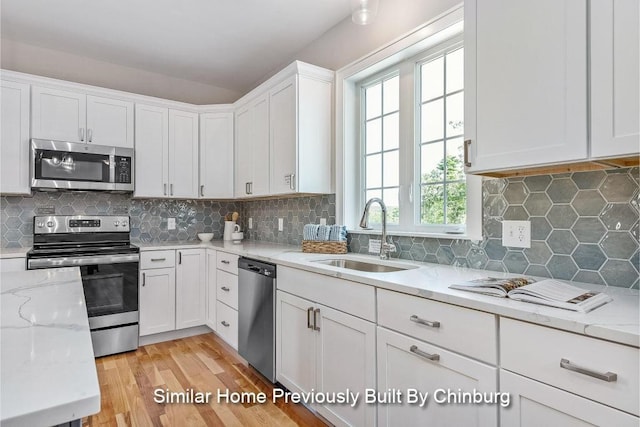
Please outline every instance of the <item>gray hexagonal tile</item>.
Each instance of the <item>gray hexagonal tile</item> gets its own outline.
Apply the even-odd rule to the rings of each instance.
[[[601,267],[600,273],[604,280],[610,286],[629,287],[634,284],[638,277],[638,273],[629,261],[613,260],[608,260],[602,268]]]
[[[598,270],[603,265],[606,260],[606,257],[598,245],[592,244],[580,244],[573,253],[572,256],[576,264],[580,269],[589,270]]]
[[[581,270],[574,276],[573,280],[578,282],[591,283],[601,285],[607,285],[602,278],[599,273],[594,271]]]
[[[531,240],[546,240],[550,233],[552,228],[546,218],[542,217],[532,217],[529,219],[531,223]]]
[[[576,186],[571,179],[554,179],[546,191],[551,200],[555,203],[569,203],[573,198],[578,190]]]
[[[577,241],[576,240],[570,231],[564,230],[553,230],[547,240],[547,244],[554,254],[570,254],[574,250],[577,245]]]
[[[507,203],[504,198],[500,195],[490,195],[485,198],[483,206],[485,211],[486,215],[494,217],[498,217],[502,215],[507,206]]]
[[[528,213],[533,216],[545,216],[551,206],[551,202],[546,194],[547,193],[531,193],[527,198],[524,204],[524,206]]]
[[[522,206],[514,205],[508,206],[503,215],[504,220],[526,220],[529,218],[529,214],[527,212]]]
[[[598,243],[604,235],[606,231],[605,227],[598,218],[582,217],[576,221],[572,228],[573,233],[579,242],[584,243]]]
[[[424,239],[418,238],[414,238],[414,242],[420,240],[424,247],[427,253],[434,254],[436,253],[440,246],[440,245],[437,239],[428,238]]]
[[[503,261],[490,260],[487,264],[485,268],[486,270],[500,272],[506,272],[505,268],[502,262]]]
[[[635,192],[639,185],[627,174],[616,174],[614,175],[608,175],[600,187],[600,190],[608,202],[628,202]]]
[[[528,191],[523,182],[509,182],[503,192],[503,195],[508,204],[522,204],[525,200],[528,194]]]
[[[486,178],[483,181],[483,189],[487,194],[491,194],[496,195],[502,193],[502,192],[506,186],[506,179]]]
[[[468,266],[472,268],[481,269],[485,267],[488,261],[488,258],[484,250],[477,247],[473,247],[469,252],[467,256]]]
[[[553,255],[547,264],[547,268],[552,277],[554,278],[566,280],[571,280],[578,270],[578,269],[571,257],[567,255]]]
[[[548,220],[554,228],[565,229],[570,229],[578,217],[571,205],[554,205],[549,211],[547,215]]]
[[[529,276],[550,277],[550,274],[546,267],[541,265],[528,265],[530,266],[526,269],[525,274]]]
[[[638,248],[638,244],[632,237],[629,232],[624,231],[620,232],[614,231],[609,231],[600,243],[600,245],[609,258],[629,259]]]
[[[502,222],[497,219],[493,218],[485,218],[483,221],[483,226],[486,239],[487,238],[502,238]]]
[[[579,172],[573,173],[571,177],[574,182],[579,189],[597,189],[606,175],[603,171],[587,171],[585,172]]]
[[[413,260],[418,261],[422,261],[426,255],[426,253],[425,249],[423,245],[418,243],[414,243],[411,247],[410,252]]]
[[[540,175],[536,176],[529,176],[524,178],[524,182],[527,187],[531,192],[538,191],[544,191],[548,187],[552,180],[551,176],[547,175]]]
[[[488,239],[485,245],[484,250],[488,257],[492,260],[502,260],[507,252],[506,248],[502,246],[500,239]]]
[[[504,264],[508,272],[515,273],[524,273],[529,264],[523,253],[518,251],[508,251],[506,255],[503,260],[503,264]]]
[[[531,241],[531,247],[524,249],[524,253],[529,262],[533,264],[546,264],[552,254],[545,242],[535,241]]]
[[[438,250],[436,254],[436,257],[438,261],[438,263],[442,264],[449,265],[453,263],[455,259],[455,256],[451,248],[447,246],[441,246]]]
[[[630,258],[630,262],[634,267],[637,271],[640,271],[640,252],[638,251],[636,251],[634,255]]]
[[[597,190],[580,190],[571,204],[580,216],[598,216],[606,204],[605,201]]]
[[[602,222],[608,230],[630,230],[633,225],[638,221],[638,213],[631,208],[628,203],[611,203],[605,207],[600,215],[600,218]]]
[[[454,240],[451,244],[451,248],[453,252],[456,257],[466,257],[471,247],[471,242],[468,240]]]

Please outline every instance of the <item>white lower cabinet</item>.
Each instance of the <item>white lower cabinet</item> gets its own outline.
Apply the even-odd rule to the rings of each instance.
[[[175,330],[176,323],[175,320],[175,299],[176,295],[175,278],[175,268],[161,268],[157,269],[142,270],[140,279],[139,304],[139,326],[140,336],[148,335]]]
[[[18,258],[0,259],[0,272],[11,272],[26,271],[26,260],[23,256],[23,258]]]
[[[209,304],[215,306],[216,317],[214,330],[233,348],[237,350],[238,346],[238,261],[238,255],[218,251],[216,254],[215,264],[212,264],[216,270],[210,274],[215,274],[214,286],[209,288],[213,295],[209,297]]]
[[[217,326],[216,331],[232,348],[237,349],[238,345],[238,311],[217,300],[216,305]]]
[[[385,393],[389,400],[395,390],[401,392],[401,402],[390,400],[378,402],[378,426],[498,426],[498,418],[499,396],[496,404],[497,378],[497,368],[485,364],[435,346],[380,327],[377,327],[378,393]],[[486,404],[460,403],[453,401],[461,396],[460,392],[473,393],[482,393],[482,396],[490,396],[494,403]],[[450,397],[450,391],[454,397]]]
[[[375,388],[375,327],[373,323],[279,290],[277,294],[276,325],[276,364],[277,380],[292,391],[301,392],[309,392],[314,391],[325,394],[351,392],[360,393],[360,403],[353,407],[348,404],[318,404],[312,405],[321,415],[336,425],[375,426],[375,406],[364,404],[362,400],[366,390]]]
[[[511,399],[509,407],[501,408],[501,425],[512,427],[569,426],[573,427],[584,426],[596,426],[636,427],[640,424],[638,418],[626,413],[579,396],[501,369],[500,376],[500,386],[503,391],[510,393]]]
[[[176,285],[176,329],[180,329],[197,326],[205,324],[206,318],[206,294],[205,271],[205,249],[177,250]]]

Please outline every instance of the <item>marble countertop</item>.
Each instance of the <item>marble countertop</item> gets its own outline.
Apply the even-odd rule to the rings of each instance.
[[[27,253],[32,247],[25,247],[23,248],[0,248],[0,259],[23,258],[25,258]]]
[[[20,426],[51,426],[100,412],[100,390],[97,375],[80,272],[77,267],[6,273],[0,274],[1,315],[0,338],[1,343],[0,388],[0,423],[3,427]]]
[[[151,244],[136,243],[143,250],[206,248],[219,250],[291,267],[418,296],[499,315],[637,347],[640,346],[640,292],[637,290],[574,282],[570,283],[585,289],[604,292],[610,295],[615,301],[585,314],[523,302],[449,289],[448,285],[487,276],[498,277],[513,277],[513,274],[402,260],[391,260],[389,264],[407,264],[419,267],[414,269],[387,273],[369,273],[318,264],[312,261],[334,258],[349,258],[379,263],[377,256],[351,254],[339,255],[302,253],[299,246],[249,241],[237,244],[217,240],[205,243],[200,242]]]

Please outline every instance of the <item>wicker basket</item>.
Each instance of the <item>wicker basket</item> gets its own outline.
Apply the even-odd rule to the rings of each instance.
[[[306,253],[315,253],[338,254],[343,254],[347,253],[347,241],[319,241],[303,240],[302,245],[302,251]]]

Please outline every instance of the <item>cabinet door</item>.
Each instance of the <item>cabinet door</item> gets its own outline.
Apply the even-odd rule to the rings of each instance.
[[[290,193],[296,191],[297,157],[297,78],[293,76],[275,88],[270,93],[270,119],[271,158],[270,165],[270,194]]]
[[[132,148],[134,147],[134,104],[130,102],[101,97],[91,96],[87,96],[87,132],[86,141],[93,144]]]
[[[206,312],[205,254],[205,249],[177,250],[176,285],[176,329],[198,326],[205,324]]]
[[[502,391],[511,394],[511,404],[505,408],[501,408],[501,425],[510,426],[528,427],[549,426],[603,426],[607,425],[620,427],[629,426],[638,426],[638,418],[612,408],[567,392],[512,373],[501,369],[500,376],[500,386]]]
[[[465,3],[465,140],[471,140],[469,172],[480,172],[566,162],[587,158],[587,2],[570,0],[511,1],[495,0],[472,0]]]
[[[276,327],[276,376],[278,381],[292,391],[300,392],[315,389],[316,385],[316,344],[317,334],[312,327],[312,320],[314,304],[309,301],[277,290]]]
[[[30,194],[29,162],[29,104],[30,100],[29,96],[30,86],[26,84],[2,80],[0,90],[0,194]]]
[[[494,393],[497,391],[497,369],[457,354],[385,329],[377,326],[378,385],[377,390],[383,392],[390,389],[403,391],[402,404],[378,404],[378,426],[416,426],[420,425],[437,426],[497,426],[499,404],[490,405],[462,403],[436,403],[446,395],[447,390]],[[409,390],[416,390],[422,393],[430,392],[425,405],[407,403]],[[429,360],[428,356],[439,356],[438,360]]]
[[[249,184],[252,178],[252,160],[253,156],[252,149],[252,111],[250,107],[245,107],[236,111],[235,122],[235,156],[234,179],[234,193],[235,197],[243,197],[249,195]]]
[[[0,273],[9,272],[26,271],[26,258],[11,258],[9,259],[0,259]]]
[[[168,109],[140,104],[136,104],[135,109],[135,184],[134,197],[164,197],[168,195],[169,178],[168,173]]]
[[[336,393],[348,390],[358,393],[363,397],[366,389],[375,389],[376,377],[375,354],[376,350],[375,339],[375,324],[324,306],[317,306],[316,318],[319,337],[317,348],[317,390],[326,393]],[[375,425],[376,406],[361,403],[357,406],[328,404],[317,409],[323,416],[336,425],[369,426]]]
[[[233,113],[209,113],[200,115],[200,180],[199,197],[204,198],[233,198],[233,163],[234,159],[233,146]]]
[[[72,142],[86,142],[86,95],[79,93],[33,86],[32,91],[32,138],[48,139]]]
[[[591,99],[591,157],[604,157],[637,155],[640,150],[640,40],[639,26],[640,6],[638,0],[596,0],[591,2],[590,75]]]
[[[253,113],[253,126],[254,130],[252,144],[252,177],[251,194],[255,196],[268,195],[270,191],[270,170],[269,166],[270,162],[269,143],[269,116],[270,112],[268,95],[265,95],[256,102],[252,107]]]
[[[175,320],[176,297],[175,276],[175,268],[166,268],[162,269],[142,270],[140,280],[139,307],[139,324],[141,336],[174,330],[176,325]]]
[[[206,323],[211,329],[216,330],[216,295],[217,283],[216,252],[211,250],[206,250],[206,268],[207,272],[206,283],[206,299],[207,303],[206,316]]]
[[[181,198],[198,198],[198,114],[176,110],[169,110],[169,181],[170,185],[169,192],[170,196]]]

